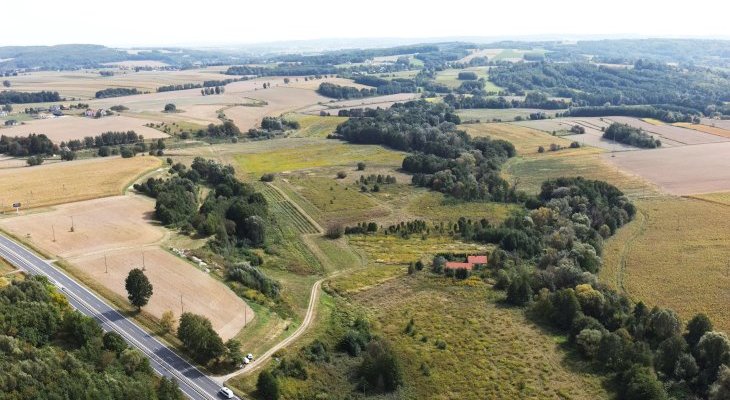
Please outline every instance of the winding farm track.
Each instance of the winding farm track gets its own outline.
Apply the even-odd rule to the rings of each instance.
[[[624,277],[626,273],[628,258],[634,243],[637,239],[645,233],[648,222],[648,216],[644,211],[640,211],[636,214],[640,219],[640,224],[638,228],[624,244],[621,250],[620,257],[620,264],[616,274],[616,286],[624,293],[628,295],[629,293],[625,286]]]

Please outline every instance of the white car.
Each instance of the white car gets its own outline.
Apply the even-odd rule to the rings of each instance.
[[[246,357],[249,361],[253,361],[253,354],[249,353]]]
[[[247,365],[251,362],[248,358],[244,358],[243,361],[243,365]]]
[[[230,389],[226,387],[221,387],[218,393],[224,397],[226,399],[233,399],[235,398],[234,394],[231,389]]]

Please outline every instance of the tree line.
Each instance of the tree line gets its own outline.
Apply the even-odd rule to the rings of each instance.
[[[58,92],[43,91],[39,92],[28,92],[6,91],[0,91],[0,104],[12,104],[33,103],[56,102],[62,100]]]
[[[386,95],[402,93],[415,93],[419,91],[416,84],[412,79],[404,79],[398,78],[389,80],[369,75],[362,75],[354,78],[354,82],[360,84],[375,87],[379,95]]]
[[[103,146],[115,146],[129,144],[133,144],[144,141],[143,135],[139,135],[134,130],[124,132],[120,131],[111,131],[102,133],[96,136],[87,136],[82,140],[76,139],[70,140],[67,142],[61,142],[60,147],[62,148],[66,147],[73,151],[83,150],[81,149],[99,148]]]
[[[143,93],[134,88],[108,88],[95,92],[95,98],[99,99],[108,98],[127,96],[140,94]]]
[[[25,137],[12,137],[4,135],[0,136],[0,154],[5,154],[16,157],[37,156],[46,156],[50,157],[59,152],[59,147],[54,144],[45,134],[36,134],[32,133]]]
[[[339,85],[327,82],[322,82],[317,89],[317,93],[327,97],[338,99],[354,99],[373,96],[377,94],[377,88],[364,88],[358,89],[354,87]]]

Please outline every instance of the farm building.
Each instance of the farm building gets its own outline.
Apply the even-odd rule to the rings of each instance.
[[[475,266],[480,265],[484,265],[488,263],[488,257],[485,255],[479,255],[475,256],[467,256],[467,262],[447,262],[445,266],[446,269],[454,269],[452,270],[461,269],[472,270]]]

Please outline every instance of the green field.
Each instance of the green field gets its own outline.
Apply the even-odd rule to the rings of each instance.
[[[284,119],[290,119],[299,122],[301,127],[290,136],[295,137],[304,137],[325,138],[330,134],[334,133],[338,125],[345,122],[348,118],[344,117],[325,117],[301,114],[287,114]]]
[[[468,219],[477,220],[485,218],[493,224],[498,224],[509,216],[511,211],[518,209],[517,205],[499,203],[477,202],[463,202],[449,198],[441,193],[428,191],[420,194],[414,195],[408,205],[408,211],[419,218],[435,223],[456,223],[460,217],[464,217]]]
[[[288,140],[287,145],[265,151],[248,154],[237,154],[233,158],[243,172],[257,176],[269,172],[274,173],[288,171],[294,171],[324,167],[340,166],[352,168],[358,161],[365,160],[374,165],[400,166],[405,155],[404,153],[386,149],[382,146],[370,145],[353,145],[334,140],[329,140],[298,146],[296,144],[296,140]]]

